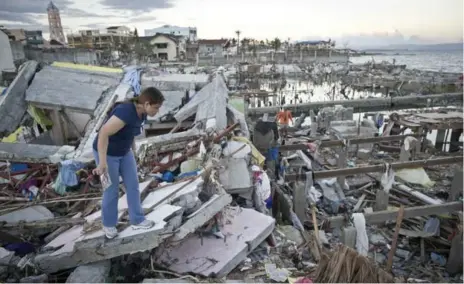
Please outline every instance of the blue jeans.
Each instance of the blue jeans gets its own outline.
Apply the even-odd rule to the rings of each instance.
[[[119,176],[121,176],[125,187],[127,200],[130,223],[135,225],[140,223],[145,220],[145,218],[141,204],[138,179],[136,161],[131,149],[125,156],[107,156],[107,162],[108,172],[112,185],[105,190],[103,194],[102,205],[102,222],[104,227],[116,227],[118,220],[118,210],[119,188]],[[94,156],[98,166],[99,161],[98,152],[94,150]]]

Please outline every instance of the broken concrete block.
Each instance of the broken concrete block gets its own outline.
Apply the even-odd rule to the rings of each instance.
[[[298,246],[302,244],[303,244],[304,240],[302,235],[300,231],[294,227],[290,225],[285,225],[283,226],[279,226],[278,229],[286,238],[294,242]]]
[[[357,157],[362,160],[368,160],[371,156],[371,150],[367,149],[358,149]]]
[[[51,211],[45,207],[41,205],[33,206],[17,210],[0,216],[0,222],[14,223],[22,221],[29,222],[35,221],[46,220],[51,219],[55,217]],[[45,234],[51,231],[54,228],[41,228],[34,231],[38,235]],[[9,234],[15,234],[20,233],[13,228],[8,231]]]
[[[189,234],[194,232],[198,228],[204,224],[208,221],[215,215],[219,212],[226,206],[231,203],[232,197],[226,193],[222,195],[214,195],[197,210],[191,214],[186,217],[186,219],[181,227],[179,227],[175,235],[171,239],[171,241],[178,241],[183,239]]]
[[[356,240],[357,232],[355,227],[354,226],[350,226],[350,227],[343,228],[341,236],[341,242],[345,245],[349,247],[354,249],[356,244]]]
[[[274,228],[275,220],[268,216],[251,209],[239,208],[232,208],[226,215],[231,216],[230,223],[226,223],[221,231],[226,238],[220,239],[213,236],[204,236],[192,235],[183,240],[178,246],[157,251],[157,255],[156,260],[159,265],[164,267],[179,274],[190,273],[198,274],[207,277],[215,277],[220,278],[226,275],[240,263],[246,259],[247,255],[271,234]]]
[[[253,187],[252,178],[248,167],[248,163],[246,159],[241,159],[227,158],[220,161],[224,165],[224,169],[220,171],[219,176],[219,180],[228,194],[237,194],[246,199],[251,201],[252,199]]]
[[[203,179],[200,177],[192,182],[188,181],[178,183],[166,186],[156,190],[148,194],[141,204],[144,209],[149,209],[162,204],[171,203],[178,206],[190,208],[186,205],[193,205],[196,201],[195,199],[200,191],[203,184]],[[172,197],[167,198],[172,192],[176,192]],[[179,188],[184,187],[181,189]]]
[[[75,269],[68,277],[66,283],[104,283],[108,282],[108,277],[110,272],[111,266],[111,260],[106,260],[102,261],[80,266]]]

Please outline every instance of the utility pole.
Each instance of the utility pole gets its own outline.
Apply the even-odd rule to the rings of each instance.
[[[237,35],[237,55],[241,54],[240,53],[239,51],[240,43],[240,36],[241,32],[242,31],[238,30],[235,32]]]

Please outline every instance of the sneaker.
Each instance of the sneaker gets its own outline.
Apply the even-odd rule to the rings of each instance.
[[[132,225],[132,228],[136,230],[139,229],[148,229],[152,228],[155,224],[156,223],[150,220],[145,219],[145,220],[138,224],[134,225]]]
[[[103,230],[105,234],[108,239],[112,239],[116,237],[118,235],[118,231],[117,231],[116,227],[103,227]]]

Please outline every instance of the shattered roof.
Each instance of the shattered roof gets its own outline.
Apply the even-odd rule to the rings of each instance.
[[[110,87],[118,84],[122,74],[105,72],[90,70],[84,70],[49,66],[45,66],[40,72],[36,73],[34,80],[26,91],[26,101],[35,104],[40,107],[47,108],[65,108],[87,113],[93,113],[103,92]]]
[[[195,122],[206,122],[211,119],[215,119],[214,125],[207,125],[207,127],[213,127],[216,129],[225,129],[227,125],[226,106],[227,108],[228,90],[222,77],[223,76],[216,76],[211,83],[208,84],[204,87],[182,108],[176,113],[174,117],[179,122],[186,120],[189,117],[196,113]]]

